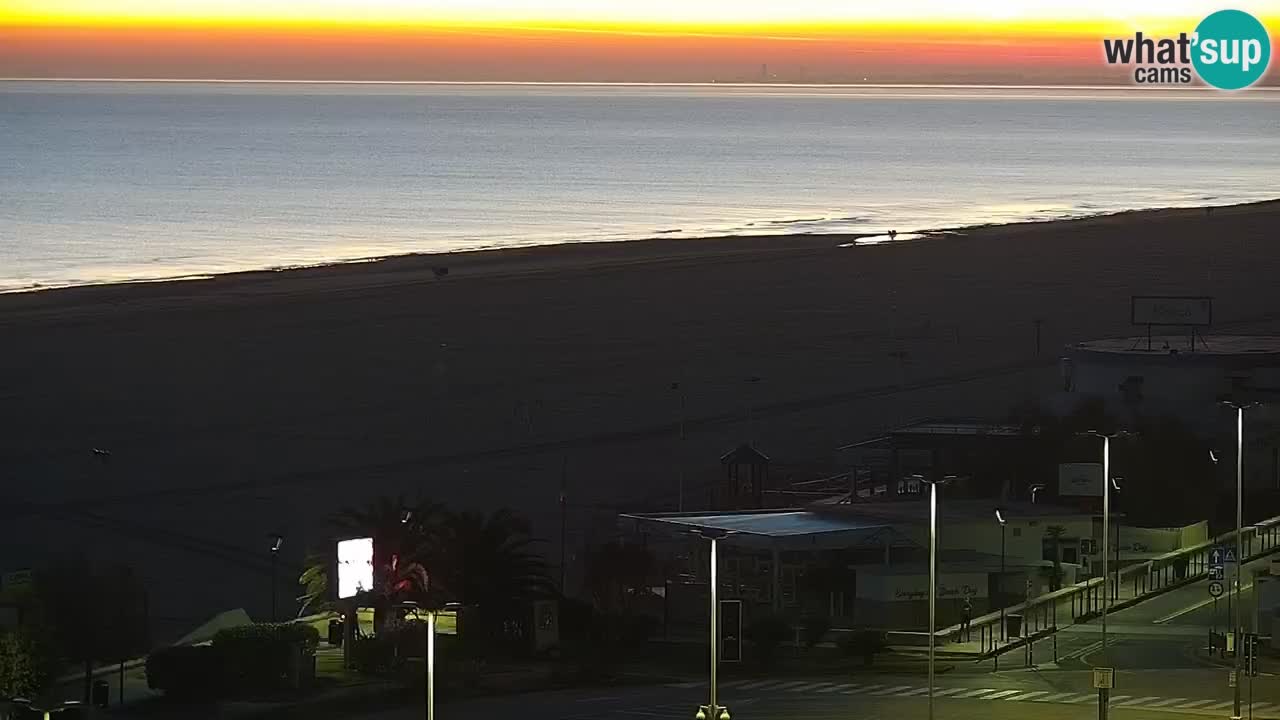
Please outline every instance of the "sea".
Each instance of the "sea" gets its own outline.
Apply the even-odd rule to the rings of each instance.
[[[1049,220],[1153,207],[1229,204],[1280,197],[1280,92],[1036,87],[464,84],[80,81],[4,81],[0,83],[0,292],[314,265],[392,256],[547,244],[748,234],[909,232],[980,224]]]

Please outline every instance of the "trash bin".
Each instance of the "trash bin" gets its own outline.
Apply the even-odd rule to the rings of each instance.
[[[109,706],[109,683],[105,680],[95,680],[92,685],[92,705],[103,710]]]
[[[1006,631],[1009,638],[1021,637],[1021,633],[1023,625],[1023,616],[1016,614],[1010,614],[1006,616]]]
[[[343,621],[338,619],[331,619],[328,624],[328,643],[333,646],[341,646],[343,642],[344,632]]]

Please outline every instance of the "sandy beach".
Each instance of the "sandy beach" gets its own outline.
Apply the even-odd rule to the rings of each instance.
[[[778,479],[836,469],[834,448],[890,425],[925,416],[994,415],[1054,383],[1057,349],[1072,341],[1129,334],[1129,297],[1135,294],[1214,295],[1215,332],[1280,332],[1280,201],[1227,208],[1146,211],[1071,221],[979,228],[924,240],[845,248],[853,237],[833,235],[651,240],[400,258],[373,263],[221,276],[210,280],[89,287],[0,296],[0,502],[16,511],[0,532],[3,547],[83,549],[105,560],[124,557],[152,577],[155,616],[176,629],[224,608],[245,605],[258,614],[268,605],[266,533],[287,534],[286,560],[294,565],[322,536],[324,513],[386,493],[424,494],[460,507],[514,506],[529,515],[558,562],[559,484],[568,486],[570,576],[581,544],[608,536],[611,509],[655,510],[675,507],[680,386],[686,398],[688,488],[718,477],[718,454],[749,437],[774,458]],[[1034,322],[1043,320],[1042,352],[1036,355]],[[111,461],[98,463],[89,450],[110,448]]]

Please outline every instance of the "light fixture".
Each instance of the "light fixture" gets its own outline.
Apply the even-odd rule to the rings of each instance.
[[[994,512],[998,523],[1003,526],[1008,522],[1004,515],[1002,508],[997,507]]]

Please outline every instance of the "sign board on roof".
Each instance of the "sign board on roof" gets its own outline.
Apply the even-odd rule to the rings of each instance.
[[[1101,497],[1103,493],[1102,477],[1103,469],[1101,463],[1063,463],[1058,466],[1059,496],[1092,496]]]
[[[1136,325],[1207,326],[1212,325],[1212,298],[1200,296],[1132,296],[1131,301],[1131,322]]]

